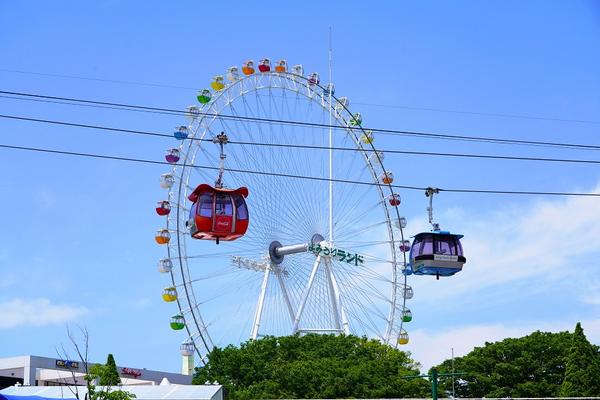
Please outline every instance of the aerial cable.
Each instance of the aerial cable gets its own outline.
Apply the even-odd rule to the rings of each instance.
[[[163,165],[189,167],[219,171],[219,167],[199,165],[192,165],[183,163],[169,163],[165,161],[160,161],[143,159],[128,157],[114,156],[95,153],[86,153],[42,148],[0,144],[0,148],[28,151],[64,155],[113,160],[158,165]],[[459,193],[495,194],[514,195],[534,195],[557,196],[590,197],[600,197],[600,193],[570,192],[532,191],[473,189],[437,188],[439,191]],[[303,179],[308,180],[329,182],[330,178],[280,173],[230,168],[225,168],[226,171],[237,173],[242,173],[264,175],[287,178]],[[422,187],[402,185],[390,185],[371,182],[347,180],[334,178],[332,181],[338,183],[390,187],[400,189],[424,191],[427,187]]]
[[[319,128],[328,128],[350,130],[367,130],[384,134],[451,140],[486,142],[504,144],[544,146],[591,150],[600,150],[600,145],[593,145],[574,143],[535,141],[489,137],[456,135],[414,131],[360,127],[350,127],[320,123],[256,117],[240,116],[214,113],[199,112],[199,115],[224,119],[270,123],[274,123]],[[30,98],[72,102],[104,107],[102,106],[116,107],[127,110],[140,110],[153,113],[166,113],[180,115],[186,115],[186,111],[175,109],[127,104],[75,98],[41,95],[41,94],[6,91],[0,91],[0,94]]]
[[[491,159],[500,160],[549,162],[589,164],[600,164],[600,160],[572,159],[547,158],[543,157],[510,156],[468,153],[459,153],[431,152],[390,149],[383,151],[388,154],[418,155],[427,156],[466,158]],[[159,137],[172,138],[170,134],[105,126],[35,118],[25,117],[12,115],[0,114],[0,118],[57,125],[109,131]],[[312,149],[321,150],[329,150],[330,146],[309,145],[305,145],[286,143],[270,143],[239,141],[228,141],[228,143],[240,145],[260,146],[290,148]],[[337,151],[363,151],[354,147],[338,147],[334,146],[330,149]],[[198,141],[213,142],[213,139],[207,139],[191,138],[188,140]]]
[[[400,109],[435,112],[462,114],[480,116],[535,120],[548,121],[577,123],[592,124],[600,124],[600,121],[568,118],[546,117],[532,115],[499,113],[449,109],[432,107],[422,107],[392,104],[383,104],[354,101],[354,104],[370,107]],[[164,88],[184,90],[199,90],[202,88],[169,84],[145,82],[101,78],[40,72],[0,68],[0,72],[4,72],[31,75],[43,76],[57,78],[71,79],[119,84],[140,86]]]

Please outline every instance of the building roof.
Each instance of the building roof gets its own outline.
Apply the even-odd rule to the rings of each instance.
[[[25,370],[33,371],[34,376],[29,377],[29,381],[24,382],[26,385],[34,383],[34,379],[57,381],[70,384],[80,384],[84,383],[83,377],[85,374],[85,369],[83,363],[79,362],[39,356],[25,355],[27,356],[10,357],[0,358],[0,376],[12,376],[16,378],[25,378],[24,373]],[[121,382],[125,385],[160,383],[165,377],[170,382],[174,384],[184,384],[189,385],[192,381],[192,376],[169,372],[150,370],[143,368],[137,368],[117,366]],[[7,371],[11,374],[10,375],[2,374]],[[89,362],[90,365],[95,363]]]
[[[130,392],[136,396],[136,400],[157,400],[161,399],[174,400],[209,400],[214,398],[217,393],[221,390],[222,385],[124,385],[119,387],[115,386],[111,387],[111,391],[119,389]],[[0,394],[6,395],[29,396],[38,396],[50,398],[60,398],[71,399],[76,397],[68,387],[64,386],[13,386],[0,390]],[[86,391],[85,385],[76,387],[79,392],[80,398],[84,398]]]

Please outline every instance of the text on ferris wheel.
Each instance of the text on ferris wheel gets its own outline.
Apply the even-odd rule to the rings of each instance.
[[[322,246],[319,244],[309,244],[308,251],[313,253],[317,256],[322,256],[336,258],[342,262],[346,262],[350,264],[354,263],[355,267],[356,266],[364,264],[364,260],[363,256],[356,253],[353,254],[340,249],[335,248],[331,248],[327,246]]]

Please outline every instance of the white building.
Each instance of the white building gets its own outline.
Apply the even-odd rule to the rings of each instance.
[[[25,386],[53,386],[76,385],[85,385],[84,377],[85,373],[84,366],[79,362],[70,360],[33,356],[21,356],[17,357],[0,358],[0,389],[17,384]],[[117,367],[123,385],[158,385],[165,377],[171,384],[184,385],[191,385],[192,376],[174,373],[150,370],[144,368],[122,367]]]
[[[130,392],[136,396],[135,400],[223,400],[223,395],[222,386],[218,385],[182,385],[162,384],[153,386],[145,385],[141,385],[114,387],[112,389],[119,389]],[[76,387],[54,386],[13,386],[0,390],[0,394],[5,395],[28,396],[37,396],[60,399],[75,399],[74,389],[77,389],[80,400],[85,398],[86,388],[80,386]]]

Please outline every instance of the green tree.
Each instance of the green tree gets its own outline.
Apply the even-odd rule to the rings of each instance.
[[[99,384],[105,386],[113,386],[120,385],[121,382],[117,368],[114,358],[112,354],[108,354],[107,361],[105,365],[104,373],[100,377]]]
[[[92,374],[86,375],[87,387],[87,392],[84,400],[132,400],[136,398],[134,394],[120,389],[116,390],[112,390],[107,386],[100,390],[92,383],[96,377]]]
[[[494,343],[487,343],[482,347],[477,347],[467,355],[454,359],[454,370],[467,373],[454,378],[456,397],[553,397],[558,396],[564,376],[572,336],[569,332],[551,333],[537,331],[529,335],[521,338],[510,338]],[[452,389],[452,377],[441,377],[439,388],[441,393]],[[436,367],[440,373],[452,371],[451,360],[447,360]]]
[[[133,400],[136,396],[129,392],[118,389],[116,390],[111,390],[111,386],[116,386],[121,385],[121,382],[113,355],[109,353],[106,364],[95,364],[90,367],[88,373],[85,377],[88,391],[86,396],[86,400]],[[99,390],[93,383],[96,380],[98,380],[99,385],[103,387]]]
[[[560,389],[560,396],[565,397],[573,397],[600,396],[600,357],[598,353],[597,347],[592,345],[587,339],[579,322],[578,322],[571,340],[571,344],[567,360],[566,367],[565,376]]]
[[[194,380],[195,384],[217,381],[224,386],[226,396],[230,399],[273,398],[353,398],[420,397],[427,396],[430,391],[429,382],[423,379],[404,379],[404,376],[418,374],[418,366],[407,353],[392,348],[377,341],[354,336],[309,334],[303,336],[267,337],[242,343],[240,347],[230,346],[222,349],[216,348],[208,354],[208,365],[197,370]]]
[[[121,385],[121,381],[118,372],[114,358],[112,354],[109,354],[107,358],[106,364],[95,364],[91,366],[89,373],[95,378],[93,379],[98,379],[98,384],[102,386],[114,386]]]

